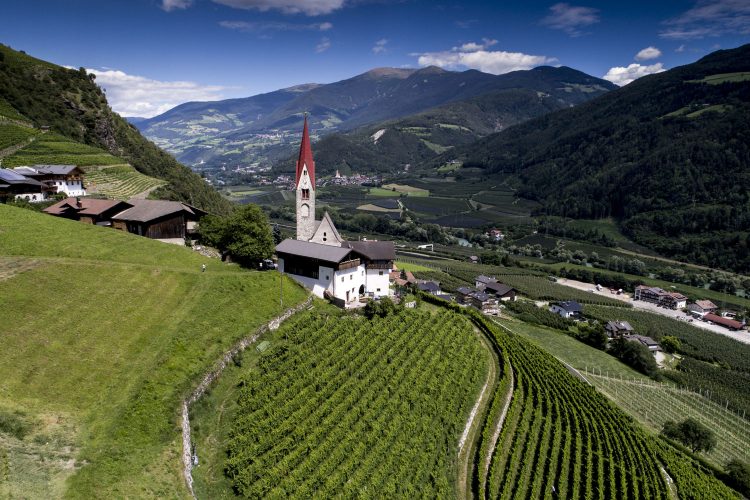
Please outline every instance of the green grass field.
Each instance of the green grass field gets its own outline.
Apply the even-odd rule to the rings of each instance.
[[[278,297],[279,279],[276,273],[249,272],[203,257],[190,250],[107,229],[0,205],[0,277],[0,304],[4,305],[0,334],[3,340],[3,361],[0,365],[0,415],[20,414],[28,429],[22,437],[10,436],[0,429],[0,467],[9,471],[7,484],[0,484],[13,497],[187,497],[180,474],[179,400],[226,349],[280,311]],[[301,301],[307,293],[292,282],[284,280],[284,296],[288,305]],[[209,265],[206,273],[199,272],[202,263]]]

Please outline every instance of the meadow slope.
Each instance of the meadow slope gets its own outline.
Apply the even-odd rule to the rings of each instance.
[[[187,497],[180,473],[179,400],[231,345],[280,312],[278,273],[250,272],[203,257],[189,250],[111,230],[0,205],[0,333],[3,361],[0,365],[0,470],[5,477],[0,483],[0,495],[40,498]],[[291,281],[283,280],[285,307],[302,301],[307,293]],[[204,274],[199,271],[203,262],[209,267]]]

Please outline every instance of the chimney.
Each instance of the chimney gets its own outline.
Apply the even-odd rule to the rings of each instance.
[[[82,205],[81,200],[79,196],[77,196],[76,199],[76,205],[78,208],[82,208]]]

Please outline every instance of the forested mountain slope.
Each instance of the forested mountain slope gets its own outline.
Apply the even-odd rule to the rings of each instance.
[[[165,180],[169,183],[158,190],[157,196],[184,201],[212,212],[223,213],[229,210],[230,204],[197,175],[143,137],[137,129],[111,110],[102,91],[95,83],[94,77],[83,70],[71,70],[35,58],[0,44],[0,97],[37,127],[48,126],[53,131],[84,144],[101,148],[115,156],[124,159],[142,173]]]
[[[623,88],[571,109],[549,114],[444,154],[435,164],[457,158],[467,166],[484,168],[487,173],[508,172],[517,173],[523,184],[520,195],[543,202],[545,212],[579,218],[618,217],[628,235],[637,241],[666,255],[707,265],[747,272],[750,266],[750,44],[735,49],[717,51],[692,64],[640,79]]]

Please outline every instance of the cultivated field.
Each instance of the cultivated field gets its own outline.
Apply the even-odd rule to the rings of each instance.
[[[3,159],[3,167],[10,167],[39,164],[70,164],[79,166],[108,165],[122,164],[127,163],[122,159],[114,156],[101,149],[75,142],[60,135],[51,132],[38,137],[34,142],[11,155]]]
[[[490,357],[467,320],[453,313],[410,312],[371,321],[326,310],[302,314],[289,321],[270,340],[270,347],[246,365],[231,377],[242,380],[239,394],[222,396],[223,425],[232,427],[224,433],[205,405],[196,413],[197,439],[210,449],[201,451],[208,457],[205,470],[196,471],[199,490],[211,497],[221,496],[222,475],[226,468],[232,487],[244,496],[355,496],[363,490],[390,497],[453,496],[456,485],[458,445],[470,411],[486,381]],[[217,391],[225,393],[228,382],[219,382]],[[219,445],[220,453],[209,448]]]
[[[126,200],[134,196],[165,184],[165,181],[142,174],[129,165],[115,165],[107,167],[84,167],[85,175],[85,182],[88,192],[104,195],[110,198]]]

